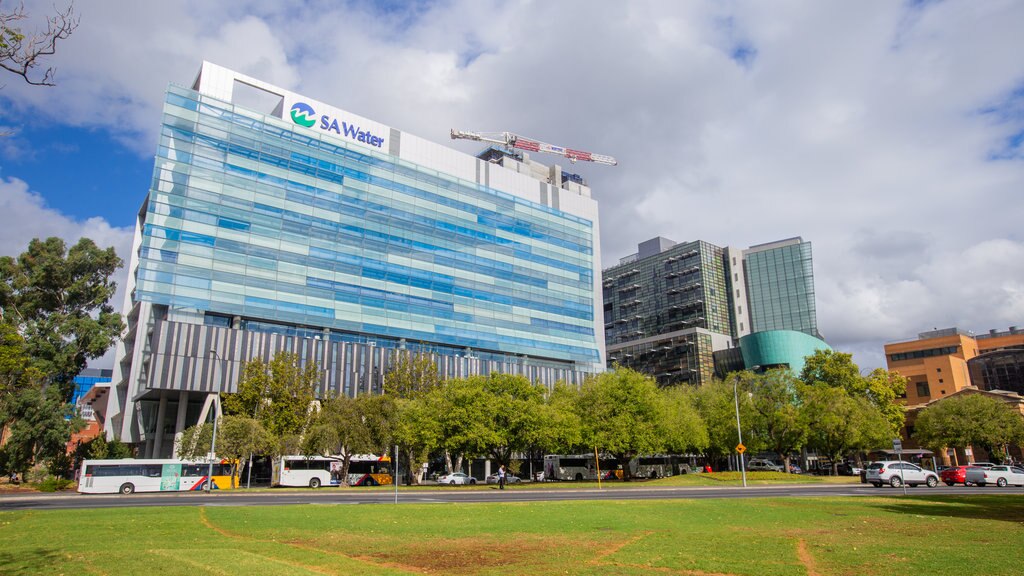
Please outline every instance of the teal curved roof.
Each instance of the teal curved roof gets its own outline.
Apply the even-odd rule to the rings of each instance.
[[[802,332],[790,330],[773,330],[753,333],[740,338],[739,343],[745,366],[749,370],[756,366],[766,367],[770,366],[787,365],[794,373],[799,374],[804,366],[804,359],[818,350],[831,350],[830,346],[822,340]]]

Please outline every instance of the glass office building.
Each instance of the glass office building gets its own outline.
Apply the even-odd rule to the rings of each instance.
[[[232,391],[244,362],[287,349],[322,367],[321,393],[378,393],[390,364],[401,349],[432,354],[445,377],[494,372],[520,373],[548,386],[558,380],[575,382],[604,366],[604,342],[599,301],[597,205],[579,179],[564,179],[558,167],[541,167],[527,157],[501,156],[496,162],[473,157],[205,62],[193,88],[171,86],[167,93],[152,186],[139,217],[125,312],[130,326],[115,369],[109,434],[146,444],[146,454],[165,455],[182,427],[207,419],[215,393]],[[238,94],[254,91],[271,103],[260,109],[238,104]]]
[[[817,324],[811,243],[798,238],[754,246],[743,252],[743,272],[745,276],[751,328],[751,333],[776,330],[795,330],[821,339]]]

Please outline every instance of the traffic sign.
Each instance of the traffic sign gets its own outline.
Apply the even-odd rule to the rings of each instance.
[[[747,448],[741,443],[736,446],[736,450],[739,454],[743,454]]]
[[[902,445],[901,440],[900,438],[897,438],[893,439],[893,450],[898,453],[902,453]]]

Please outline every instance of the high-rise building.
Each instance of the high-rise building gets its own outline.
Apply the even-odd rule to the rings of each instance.
[[[737,321],[737,335],[742,337],[749,333],[785,330],[802,332],[820,340],[816,316],[816,307],[811,243],[796,237],[789,239],[757,245],[741,251],[730,248],[728,252],[728,263],[730,276],[736,291],[734,298]]]
[[[129,327],[118,348],[106,418],[108,434],[145,446],[142,455],[169,455],[175,435],[217,410],[216,394],[233,391],[244,362],[288,351],[323,368],[318,392],[354,395],[380,392],[389,365],[402,350],[431,353],[445,377],[494,372],[521,374],[548,386],[559,379],[578,384],[586,374],[602,370],[605,362],[600,286],[598,208],[582,178],[518,155],[491,149],[477,158],[315,100],[205,62],[192,88],[171,86],[167,92],[152,185],[139,213],[124,309]]]
[[[682,382],[700,384],[733,370],[748,368],[761,370],[782,365],[799,372],[805,356],[829,346],[818,336],[810,243],[797,238],[755,246],[745,250],[722,248],[700,240],[681,244],[659,237],[638,244],[638,253],[622,258],[619,264],[603,271],[605,333],[610,366],[617,363],[653,375],[662,386]]]

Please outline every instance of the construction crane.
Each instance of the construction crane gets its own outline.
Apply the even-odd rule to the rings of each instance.
[[[525,138],[510,132],[470,132],[451,129],[451,139],[463,139],[500,144],[512,148],[534,152],[542,152],[560,155],[567,158],[572,162],[580,160],[613,166],[617,165],[616,159],[610,156],[571,149]]]

